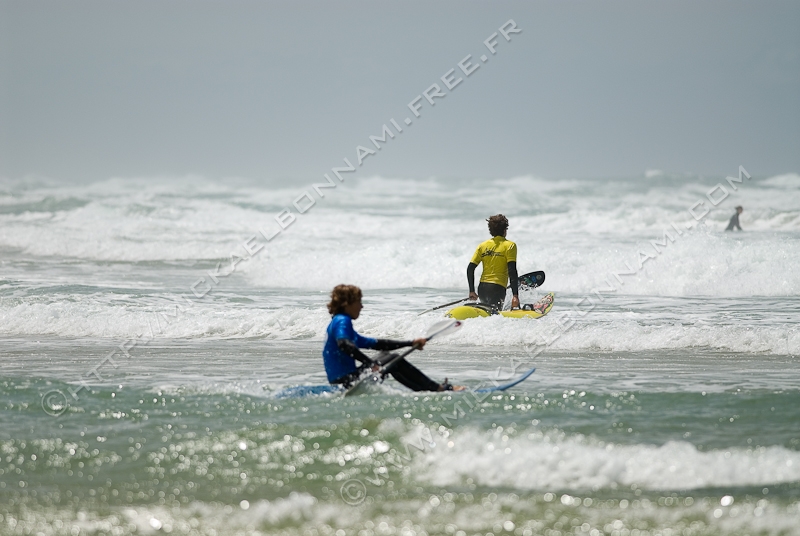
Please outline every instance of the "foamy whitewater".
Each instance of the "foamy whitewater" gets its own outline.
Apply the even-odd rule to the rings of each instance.
[[[113,534],[169,532],[204,534],[518,534],[800,534],[800,269],[800,174],[747,178],[732,167],[729,178],[649,172],[643,177],[560,181],[531,177],[488,180],[356,178],[316,191],[312,184],[261,184],[242,179],[214,181],[198,177],[124,178],[82,185],[30,179],[0,181],[0,533]],[[371,337],[405,338],[422,335],[447,309],[419,316],[420,311],[466,296],[466,266],[477,244],[488,237],[485,218],[500,211],[510,218],[508,237],[519,245],[519,271],[545,270],[545,285],[520,296],[529,304],[546,292],[555,292],[554,310],[542,319],[477,318],[408,358],[433,377],[474,387],[538,368],[530,379],[509,391],[482,398],[473,394],[411,394],[391,380],[368,397],[276,397],[285,387],[325,384],[321,357],[330,288],[341,282],[363,287],[365,308],[355,327]],[[737,204],[743,206],[742,232],[723,232]]]

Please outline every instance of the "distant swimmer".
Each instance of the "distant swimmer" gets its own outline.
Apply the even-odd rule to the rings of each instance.
[[[510,278],[512,293],[511,309],[516,309],[520,307],[518,292],[519,285],[516,264],[517,248],[515,243],[505,238],[509,225],[508,220],[502,213],[491,217],[487,220],[489,231],[492,238],[480,244],[476,250],[467,268],[467,277],[469,288],[469,300],[477,300],[498,310],[502,309],[505,299],[507,286]],[[480,262],[484,266],[476,294],[474,285],[474,272]]]
[[[352,321],[358,318],[362,309],[362,293],[359,287],[352,285],[338,285],[332,290],[330,302],[327,306],[332,319],[327,329],[327,336],[323,352],[324,364],[328,380],[332,384],[341,384],[347,388],[359,378],[362,372],[369,368],[376,372],[380,365],[392,358],[396,354],[385,354],[374,360],[361,352],[360,348],[389,351],[412,346],[419,350],[425,346],[426,338],[420,338],[409,341],[397,341],[365,337],[357,333],[352,326]],[[398,382],[415,391],[433,391],[464,390],[464,386],[454,386],[448,383],[447,379],[441,384],[433,381],[403,358],[388,371]],[[362,363],[358,367],[356,361]]]
[[[733,231],[736,227],[740,231],[742,231],[739,221],[739,216],[743,211],[743,206],[738,206],[734,208],[736,208],[736,212],[731,218],[727,227],[724,231]]]

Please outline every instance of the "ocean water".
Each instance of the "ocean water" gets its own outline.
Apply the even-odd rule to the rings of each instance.
[[[644,177],[554,181],[531,176],[488,180],[353,178],[318,191],[309,184],[264,184],[242,179],[214,181],[198,177],[127,178],[80,185],[30,179],[0,181],[0,534],[299,534],[315,536],[446,535],[800,535],[800,206],[800,175],[741,178],[734,167],[733,178],[648,172]],[[329,316],[324,306],[331,288],[341,282],[363,287],[365,308],[354,326],[365,335],[390,338],[415,338],[442,317],[443,310],[419,316],[422,310],[466,296],[465,269],[476,244],[488,237],[484,219],[501,211],[509,217],[521,272],[545,270],[545,286],[522,294],[523,303],[554,291],[556,300],[551,314],[539,320],[492,318],[467,320],[460,330],[408,358],[434,378],[478,388],[537,367],[532,378],[505,393],[410,393],[391,380],[367,396],[280,397],[284,388],[325,383],[320,353]],[[743,205],[742,233],[722,232],[736,205]]]

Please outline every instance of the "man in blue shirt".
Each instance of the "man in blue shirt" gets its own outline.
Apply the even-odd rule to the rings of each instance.
[[[327,337],[323,352],[324,363],[328,379],[331,384],[341,384],[347,387],[358,378],[365,369],[370,368],[376,371],[381,364],[394,356],[394,354],[385,355],[376,361],[371,359],[359,350],[362,348],[388,351],[411,346],[421,350],[426,342],[426,338],[419,338],[412,341],[397,341],[365,337],[357,333],[352,326],[352,321],[358,318],[362,309],[362,294],[359,287],[352,285],[338,285],[333,289],[328,307],[329,312],[333,317],[327,329]],[[389,372],[398,382],[415,391],[430,391],[463,390],[463,387],[450,385],[447,380],[441,384],[434,381],[404,359],[393,365]],[[355,365],[358,360],[362,365]]]

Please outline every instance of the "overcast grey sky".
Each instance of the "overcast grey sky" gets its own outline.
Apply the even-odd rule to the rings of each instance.
[[[60,180],[198,173],[210,177],[240,176],[260,180],[315,180],[346,157],[355,164],[357,149],[394,117],[405,131],[364,162],[358,174],[398,177],[504,177],[529,173],[550,178],[636,176],[648,168],[715,174],[734,174],[740,164],[758,175],[800,171],[800,2],[680,1],[645,2],[379,1],[88,1],[54,2],[0,0],[0,177],[44,176]],[[420,118],[414,118],[406,105],[453,68],[469,53],[482,66],[431,106],[423,98]],[[483,41],[511,18],[522,31],[506,42],[500,34],[495,54],[482,64]]]

